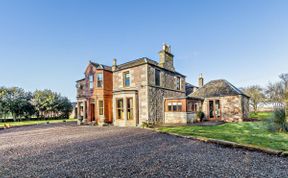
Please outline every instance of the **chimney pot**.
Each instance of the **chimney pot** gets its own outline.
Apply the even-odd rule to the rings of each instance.
[[[202,73],[201,73],[198,79],[198,84],[199,88],[203,87],[204,85],[204,79]]]
[[[115,58],[114,57],[112,67],[112,71],[115,71],[117,67],[117,59]]]

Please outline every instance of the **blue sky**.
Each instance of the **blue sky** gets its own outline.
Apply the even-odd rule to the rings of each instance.
[[[0,86],[18,86],[30,91],[47,88],[59,92],[75,101],[75,81],[83,77],[84,70],[90,60],[108,65],[112,65],[112,59],[117,58],[119,63],[126,62],[141,57],[148,57],[158,61],[158,52],[164,42],[169,43],[172,47],[172,52],[175,56],[174,61],[177,70],[187,76],[187,81],[196,84],[198,75],[203,72],[206,81],[223,78],[240,87],[256,84],[264,86],[270,81],[276,81],[280,73],[288,72],[288,1],[284,0],[199,0],[162,0],[146,0],[141,1],[123,0],[119,1],[105,0],[101,1],[75,0],[0,0]]]

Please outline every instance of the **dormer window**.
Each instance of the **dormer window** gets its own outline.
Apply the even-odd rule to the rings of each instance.
[[[103,86],[103,74],[102,73],[98,73],[97,76],[97,86],[98,88],[102,88]]]
[[[123,80],[124,78],[123,84],[124,82],[124,87],[130,87],[130,73],[129,72],[125,72],[123,75]]]
[[[94,76],[95,75],[91,74],[89,76],[89,88],[92,89],[94,88]]]

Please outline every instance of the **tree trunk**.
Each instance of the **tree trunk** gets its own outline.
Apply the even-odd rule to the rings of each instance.
[[[254,103],[253,105],[254,113],[257,114],[258,108],[257,103]]]

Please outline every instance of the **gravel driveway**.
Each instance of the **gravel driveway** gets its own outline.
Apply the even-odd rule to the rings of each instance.
[[[272,156],[263,153],[247,151],[247,150],[226,148],[214,145],[158,133],[138,128],[97,127],[89,126],[77,126],[73,123],[61,124],[23,127],[0,131],[0,177],[113,177],[204,177],[288,177],[288,158]]]

